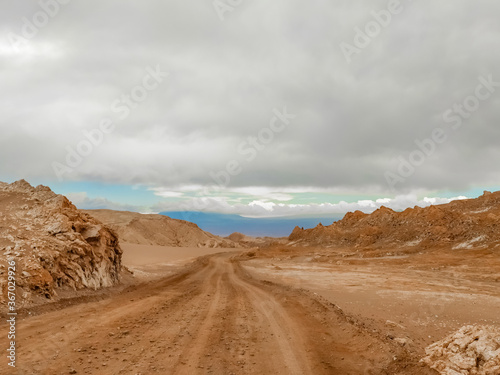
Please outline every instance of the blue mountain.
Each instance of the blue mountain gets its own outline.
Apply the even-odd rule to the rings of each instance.
[[[220,236],[227,236],[232,233],[239,232],[250,236],[261,237],[265,236],[274,237],[287,237],[292,231],[297,226],[305,228],[312,228],[321,223],[326,226],[333,222],[341,219],[343,215],[319,217],[301,216],[269,218],[251,218],[243,217],[238,215],[189,211],[178,211],[176,212],[161,212],[160,214],[168,216],[172,218],[192,222],[198,225],[201,229]]]

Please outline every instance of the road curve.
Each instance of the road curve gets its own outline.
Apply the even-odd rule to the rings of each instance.
[[[100,301],[84,302],[24,319],[18,323],[19,342],[17,374],[190,374],[430,374],[435,373],[422,367],[402,350],[364,324],[344,315],[341,310],[304,292],[287,287],[253,279],[243,269],[232,252],[202,258],[177,275],[133,287]]]

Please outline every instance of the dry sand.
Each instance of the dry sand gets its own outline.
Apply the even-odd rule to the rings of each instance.
[[[144,280],[151,279],[172,274],[179,270],[180,267],[192,261],[198,257],[212,254],[230,252],[236,250],[233,248],[210,248],[188,247],[178,247],[145,245],[141,245],[126,243],[122,243],[121,246],[124,251],[122,262],[129,270],[133,272],[135,277],[140,280]]]
[[[433,374],[434,372],[418,362],[418,358],[399,345],[376,332],[369,326],[345,314],[335,306],[306,293],[290,288],[258,281],[248,276],[232,253],[223,253],[202,258],[184,268],[180,273],[131,287],[99,301],[90,301],[21,319],[18,325],[19,339],[19,371],[24,374],[190,374]]]
[[[211,254],[232,251],[236,250],[233,248],[209,248],[187,247],[171,247],[165,246],[139,245],[126,243],[122,243],[122,247],[124,251],[122,261],[125,266],[130,266],[134,267],[139,266],[159,264],[169,264],[173,263],[178,264],[186,263],[198,257]]]
[[[467,323],[478,323],[499,326],[500,296],[497,277],[500,266],[496,253],[485,251],[440,251],[394,256],[362,257],[330,249],[315,250],[290,248],[236,251],[227,249],[179,248],[124,244],[124,264],[134,272],[135,281],[128,287],[95,298],[83,297],[72,300],[70,304],[55,304],[50,309],[36,308],[21,313],[18,326],[20,370],[33,374],[73,373],[82,374],[269,374],[438,374],[420,362],[426,346],[441,339]]]
[[[495,250],[439,250],[395,256],[362,257],[362,252],[346,258],[345,253],[333,250],[319,249],[314,251],[281,248],[277,251],[260,251],[258,256],[243,263],[245,269],[257,278],[312,291],[336,304],[346,313],[357,317],[364,322],[372,322],[390,338],[399,339],[420,356],[424,355],[424,348],[468,324],[481,324],[500,327],[500,259]]]

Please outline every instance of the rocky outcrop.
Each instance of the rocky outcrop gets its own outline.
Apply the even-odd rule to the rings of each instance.
[[[426,348],[426,356],[421,360],[423,362],[443,375],[496,375],[500,374],[500,329],[495,327],[470,325],[462,328],[457,332],[440,341],[433,344]]]
[[[486,192],[480,198],[454,201],[447,204],[432,206],[424,208],[417,207],[409,208],[402,212],[397,212],[383,206],[371,214],[366,214],[359,211],[347,213],[343,219],[328,226],[319,225],[311,229],[303,229],[296,227],[288,238],[296,244],[309,245],[327,245],[343,247],[379,248],[392,247],[416,247],[421,248],[441,246],[451,247],[455,249],[466,249],[482,247],[500,246],[500,192],[492,193]]]
[[[18,288],[17,303],[27,302],[38,296],[50,299],[57,295],[58,288],[69,288],[75,290],[86,288],[95,289],[111,286],[119,282],[121,267],[121,251],[116,234],[100,222],[79,210],[65,197],[54,193],[47,187],[41,185],[35,188],[22,179],[12,184],[0,183],[0,272],[1,302],[5,302],[7,273],[6,262],[11,259],[16,262],[16,281]]]
[[[214,235],[199,228],[196,224],[182,220],[173,219],[167,216],[156,214],[143,214],[132,212],[100,209],[98,210],[86,210],[85,212],[101,221],[111,228],[118,234],[120,241],[133,244],[165,246],[180,247],[190,247],[229,248],[240,247],[237,243],[229,239],[225,239]]]

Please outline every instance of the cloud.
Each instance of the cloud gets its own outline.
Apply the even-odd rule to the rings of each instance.
[[[500,89],[465,121],[460,130],[453,133],[441,115],[473,93],[479,76],[491,75],[500,82],[499,50],[500,26],[497,19],[500,3],[484,0],[448,3],[424,0],[410,4],[348,65],[339,46],[343,42],[352,43],[356,27],[362,28],[372,18],[371,11],[387,8],[387,1],[253,1],[237,7],[221,22],[210,1],[188,2],[127,2],[111,0],[104,3],[71,2],[30,40],[27,52],[16,55],[10,47],[8,32],[22,33],[23,17],[30,19],[40,10],[38,3],[10,2],[0,6],[0,54],[1,60],[0,159],[4,161],[1,173],[11,179],[41,179],[47,184],[57,179],[51,166],[54,161],[65,163],[68,152],[86,138],[82,132],[97,128],[103,118],[113,119],[117,128],[71,172],[63,176],[67,180],[129,185],[139,184],[164,189],[162,195],[170,198],[181,197],[179,186],[210,186],[216,183],[210,174],[226,170],[229,161],[238,161],[242,172],[231,178],[228,188],[244,190],[266,185],[270,195],[258,198],[268,208],[268,201],[288,202],[287,191],[308,185],[318,190],[350,189],[356,191],[371,189],[385,197],[390,193],[383,173],[397,170],[401,157],[407,159],[416,146],[415,142],[429,137],[437,126],[447,130],[449,137],[410,177],[396,187],[396,194],[403,195],[417,191],[464,190],[473,185],[495,185],[500,175],[498,155]],[[158,65],[170,76],[130,111],[130,116],[120,121],[111,104],[141,84],[148,66]],[[252,160],[237,150],[269,125],[275,108],[285,107],[297,117],[268,144],[260,143]],[[291,209],[274,202],[273,213]],[[266,208],[244,208],[250,214]]]
[[[438,197],[418,199],[416,195],[408,194],[410,195],[400,195],[393,198],[387,198],[375,200],[360,200],[356,202],[348,202],[342,201],[338,203],[304,204],[289,204],[255,200],[247,204],[231,204],[225,199],[209,197],[199,198],[183,202],[166,202],[158,204],[152,207],[153,211],[157,212],[168,211],[197,211],[214,212],[228,214],[236,214],[247,217],[276,217],[310,215],[322,216],[343,214],[359,210],[366,213],[370,213],[383,206],[385,206],[397,211],[401,211],[407,208],[416,206],[423,207],[440,204],[445,204],[454,200],[467,199],[467,197],[461,196],[450,198],[440,198]]]
[[[77,208],[82,209],[108,209],[121,211],[146,212],[144,207],[134,205],[130,205],[114,202],[102,197],[92,198],[89,197],[86,192],[81,192],[77,193],[72,193],[65,195]]]
[[[184,193],[185,192],[174,191],[170,191],[164,190],[160,188],[154,188],[150,190],[153,190],[157,196],[165,198],[178,198],[183,197]]]
[[[336,216],[358,210],[369,214],[384,205],[397,211],[402,211],[407,208],[416,206],[423,207],[448,203],[454,200],[467,199],[464,195],[450,198],[432,197],[418,198],[416,194],[399,195],[394,198],[364,199],[348,202],[342,200],[338,203],[292,203],[278,200],[272,201],[261,197],[268,194],[265,189],[253,189],[254,193],[258,192],[262,195],[246,195],[237,199],[232,194],[215,196],[184,196],[180,198],[171,194],[162,201],[154,204],[146,205],[138,205],[118,203],[103,197],[91,198],[84,192],[66,194],[68,198],[80,209],[107,209],[148,213],[156,213],[170,211],[198,211],[240,215],[246,217],[276,217],[299,216]]]

